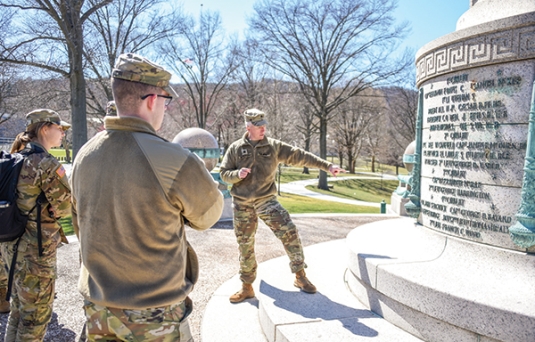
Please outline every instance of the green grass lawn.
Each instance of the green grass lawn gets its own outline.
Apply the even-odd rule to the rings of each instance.
[[[52,148],[54,149],[49,149],[51,150],[47,151],[55,157],[57,158],[59,157],[63,157],[63,159],[66,155],[66,151],[63,149],[58,149]]]
[[[303,168],[287,167],[281,167],[281,183],[288,183],[290,182],[318,178],[319,176],[319,169],[309,169],[310,174],[302,174]],[[276,177],[276,182],[278,182],[278,174]]]
[[[319,200],[308,197],[295,195],[286,193],[281,193],[283,194],[277,198],[285,209],[287,209],[290,214],[305,213],[380,213],[380,208],[369,207],[367,206],[360,206],[348,204],[329,201]]]
[[[317,189],[316,185],[306,186],[307,189],[324,194],[345,198],[379,203],[384,199],[389,205],[391,195],[398,185],[398,181],[388,180],[383,180],[357,179],[351,180],[347,179],[328,183],[333,187],[330,191],[326,191]],[[380,209],[366,206],[358,206],[336,202],[319,200],[307,197],[284,193],[283,196],[279,196],[279,201],[291,214],[302,213],[380,213]],[[308,175],[302,173],[303,168],[287,167],[283,167],[281,175],[281,183],[285,183],[302,180],[311,179],[317,179],[319,176],[319,169],[311,169]],[[376,177],[381,178],[381,173],[377,173]],[[344,176],[354,176],[349,173]]]
[[[72,217],[70,216],[59,219],[59,222],[62,227],[65,234],[66,235],[74,235],[74,231],[72,225]]]
[[[281,184],[296,181],[311,179],[319,179],[319,169],[309,169],[309,174],[302,174],[303,168],[291,167],[282,167],[281,178]],[[356,170],[355,174],[344,173],[339,175],[339,177],[346,177],[358,175],[359,172],[369,172],[369,170]],[[371,175],[367,174],[365,176],[372,176],[380,177],[383,175],[379,172]],[[333,176],[329,173],[327,173],[328,177]],[[278,181],[278,174],[276,177],[276,181]]]
[[[58,159],[60,162],[65,163],[66,153],[65,149],[50,149],[48,152]],[[72,153],[71,156],[72,158]]]
[[[389,180],[352,179],[342,180],[334,182],[329,182],[329,185],[333,187],[331,190],[327,191],[318,189],[316,185],[311,185],[306,187],[307,189],[324,194],[345,198],[371,202],[375,202],[379,203],[384,199],[386,203],[390,204],[390,198],[393,191],[398,187],[399,181]]]

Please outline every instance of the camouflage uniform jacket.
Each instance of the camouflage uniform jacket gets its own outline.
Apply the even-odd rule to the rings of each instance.
[[[57,219],[70,215],[71,211],[71,193],[66,173],[64,168],[56,158],[47,152],[32,153],[26,157],[18,179],[17,188],[18,194],[17,205],[25,215],[35,206],[37,198],[42,190],[45,193],[48,203],[42,206],[41,211],[41,226],[43,246],[44,249],[57,247],[61,241],[66,242],[62,231]],[[19,244],[19,251],[24,251],[29,246],[37,246],[37,210],[35,209],[29,215],[29,219],[26,229],[26,233],[23,235]],[[35,142],[28,143],[27,149],[37,146],[46,151],[41,145]]]
[[[277,194],[275,182],[276,171],[279,163],[284,163],[296,166],[305,166],[313,168],[319,168],[327,172],[332,164],[300,148],[294,147],[278,140],[265,137],[254,146],[247,140],[248,132],[243,137],[232,144],[228,149],[224,157],[220,167],[221,178],[227,183],[232,184],[231,193],[235,202],[246,204],[260,203],[265,200]],[[237,176],[241,168],[250,168],[251,172],[246,178],[241,179]]]
[[[171,143],[160,137],[148,122],[134,117],[105,117],[105,130],[96,135],[81,148],[75,159],[70,180],[73,191],[73,226],[79,239],[82,260],[79,290],[86,299],[100,306],[127,309],[143,309],[161,307],[183,301],[192,290],[198,268],[186,241],[185,223],[197,230],[209,229],[220,217],[223,206],[223,196],[201,159],[178,144]]]

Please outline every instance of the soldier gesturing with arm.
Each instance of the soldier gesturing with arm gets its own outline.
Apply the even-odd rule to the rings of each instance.
[[[303,248],[296,227],[292,221],[288,212],[279,203],[276,196],[275,176],[279,162],[297,166],[315,167],[329,172],[334,176],[344,171],[338,167],[302,149],[291,146],[283,142],[265,136],[267,122],[265,118],[265,113],[257,109],[250,109],[245,111],[244,116],[247,131],[242,138],[234,142],[228,149],[225,155],[220,168],[221,176],[224,181],[232,185],[231,192],[233,199],[234,221],[234,229],[239,247],[240,257],[240,278],[242,282],[242,289],[230,297],[230,302],[237,303],[255,296],[252,284],[256,277],[257,263],[255,258],[254,247],[258,218],[262,219],[282,243],[290,260],[291,271],[296,274],[294,285],[307,293],[316,293],[316,288],[306,276]]]

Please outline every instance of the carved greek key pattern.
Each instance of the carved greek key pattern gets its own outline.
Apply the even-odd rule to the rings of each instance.
[[[466,47],[463,45],[459,45],[457,46],[453,46],[450,48],[451,58],[451,67],[454,68],[462,67],[468,65],[468,60],[466,57]]]
[[[534,56],[535,52],[535,30],[532,30],[534,31],[520,33],[520,39],[519,37],[521,47],[520,49],[520,53],[522,57]]]
[[[441,74],[464,69],[469,67],[480,66],[500,62],[513,61],[517,59],[531,58],[535,57],[535,27],[526,27],[506,31],[489,33],[485,35],[471,38],[464,41],[454,43],[440,47],[421,57],[416,63],[417,71],[417,83],[419,84],[429,78],[437,76]]]
[[[491,44],[494,50],[493,53],[496,58],[515,58],[515,48],[518,44],[515,40],[515,36],[513,31],[499,35],[494,36],[491,40]]]
[[[448,53],[445,51],[440,51],[435,54],[436,68],[438,73],[449,69],[449,60]]]

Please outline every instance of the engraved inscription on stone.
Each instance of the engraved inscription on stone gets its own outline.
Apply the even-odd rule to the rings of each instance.
[[[423,224],[432,229],[463,238],[508,248],[514,248],[508,234],[508,229],[516,220],[514,216],[519,205],[527,136],[531,82],[529,67],[518,63],[466,70],[441,76],[423,84],[424,100],[423,107],[421,204]]]

